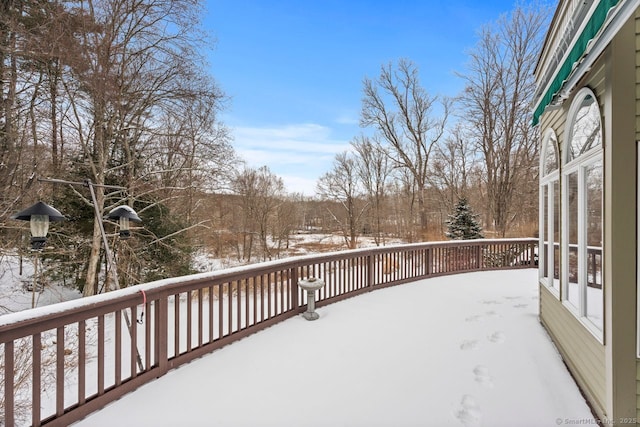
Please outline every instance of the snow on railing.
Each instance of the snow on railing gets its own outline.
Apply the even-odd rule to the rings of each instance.
[[[324,280],[325,286],[317,292],[318,307],[379,288],[396,285],[428,277],[472,271],[536,267],[537,263],[537,239],[478,240],[425,243],[362,249],[298,257],[147,283],[104,294],[17,313],[0,316],[0,409],[0,425],[68,425],[172,369],[267,327],[303,312],[306,308],[306,293],[298,290],[297,281],[313,277]]]

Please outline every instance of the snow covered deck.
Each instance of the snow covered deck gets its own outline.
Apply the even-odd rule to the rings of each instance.
[[[320,319],[312,322],[296,316],[172,371],[77,423],[82,426],[335,426],[511,426],[596,425],[591,412],[538,319],[537,269],[469,273],[432,278],[368,293],[319,308]]]

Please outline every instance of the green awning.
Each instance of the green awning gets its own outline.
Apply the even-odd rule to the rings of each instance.
[[[544,111],[546,107],[550,104],[554,97],[561,89],[573,70],[574,66],[583,56],[590,40],[594,39],[603,26],[610,9],[616,6],[622,0],[601,0],[586,25],[582,32],[571,49],[568,56],[562,65],[558,70],[547,91],[534,111],[533,115],[532,126],[536,126],[539,122],[540,117]]]

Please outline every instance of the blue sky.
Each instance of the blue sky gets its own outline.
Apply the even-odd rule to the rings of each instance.
[[[363,78],[377,78],[381,66],[402,58],[410,59],[419,67],[421,83],[431,95],[456,96],[462,89],[462,82],[454,72],[464,72],[468,50],[474,46],[478,30],[514,8],[514,0],[422,0],[208,0],[204,26],[217,40],[208,55],[212,75],[231,100],[221,118],[231,130],[236,151],[252,167],[268,166],[272,172],[283,178],[288,191],[314,195],[317,179],[331,168],[335,154],[348,149],[350,140],[366,131],[359,126]]]

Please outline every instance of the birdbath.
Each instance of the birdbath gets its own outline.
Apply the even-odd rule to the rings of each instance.
[[[319,318],[319,314],[315,312],[315,291],[319,289],[325,285],[324,281],[313,277],[309,277],[308,279],[299,281],[298,284],[300,288],[307,291],[307,310],[303,313],[303,317],[308,320],[315,320]]]

